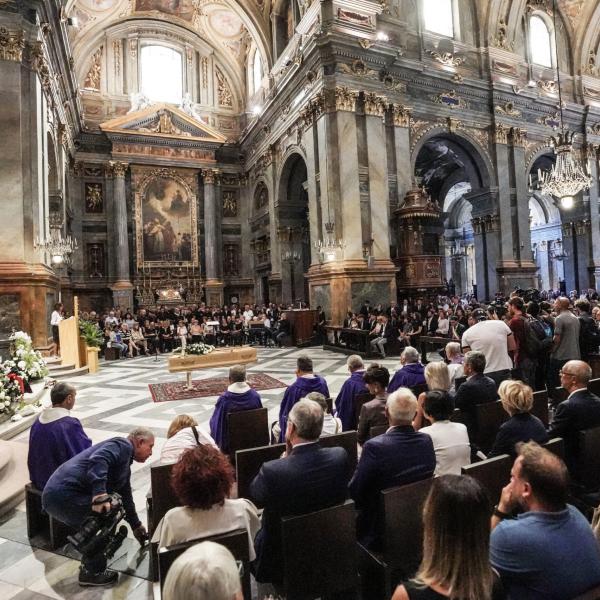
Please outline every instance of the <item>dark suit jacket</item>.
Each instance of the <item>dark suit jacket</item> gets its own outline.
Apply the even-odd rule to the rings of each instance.
[[[368,440],[370,428],[376,426],[387,425],[388,421],[385,412],[386,400],[381,398],[376,398],[362,405],[359,417],[357,439],[360,444],[364,443]]]
[[[415,432],[411,426],[395,427],[389,432],[371,439],[364,444],[358,467],[349,485],[350,495],[354,500],[359,511],[358,528],[358,539],[367,547],[377,549],[380,543],[383,526],[380,504],[380,492],[385,489],[422,480],[432,476],[436,465],[436,458],[431,437],[425,433]]]
[[[565,441],[566,462],[572,475],[577,477],[577,461],[579,448],[578,443],[578,431],[600,426],[600,398],[586,389],[582,389],[572,394],[569,398],[558,405],[552,422],[549,429],[549,437],[563,437]]]
[[[288,457],[264,463],[259,473],[251,484],[251,496],[264,505],[262,520],[262,527],[255,539],[256,560],[253,565],[253,571],[258,582],[281,583],[283,578],[282,545],[280,534],[281,517],[304,514],[342,503],[347,499],[347,485],[350,478],[348,455],[341,447],[323,448],[317,443],[296,447]]]
[[[535,416],[528,413],[516,414],[507,421],[502,424],[498,432],[492,449],[487,457],[497,456],[503,454],[508,454],[514,458],[516,457],[515,445],[520,442],[536,441],[539,444],[543,444],[548,441],[549,437],[544,425],[540,419]]]
[[[476,422],[475,405],[490,402],[495,402],[498,398],[497,389],[494,380],[482,374],[475,374],[460,385],[455,396],[455,407],[460,409],[465,416],[465,420],[471,441],[476,433]]]

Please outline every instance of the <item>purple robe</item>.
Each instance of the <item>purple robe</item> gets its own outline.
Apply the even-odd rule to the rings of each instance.
[[[342,430],[346,431],[354,429],[354,398],[359,394],[364,393],[368,393],[368,389],[363,379],[364,373],[363,369],[358,371],[354,371],[344,383],[335,401],[336,413],[337,417],[342,421]]]
[[[402,387],[409,387],[425,384],[424,367],[421,363],[410,363],[405,365],[395,373],[387,388],[388,395]]]
[[[86,435],[79,420],[70,416],[65,416],[47,423],[41,423],[39,417],[33,424],[30,431],[28,461],[28,467],[32,483],[39,490],[43,490],[48,480],[57,468],[70,459],[92,445],[90,438]]]
[[[260,396],[254,389],[250,388],[248,391],[241,393],[236,393],[228,391],[221,395],[217,401],[213,414],[210,420],[210,430],[211,436],[223,453],[229,453],[229,436],[227,415],[232,412],[263,408]]]
[[[301,377],[297,377],[296,381],[286,389],[280,406],[279,421],[280,430],[279,442],[284,442],[288,415],[293,406],[300,400],[312,392],[318,392],[322,394],[327,398],[329,397],[329,391],[325,379],[320,376],[315,374],[313,378]]]

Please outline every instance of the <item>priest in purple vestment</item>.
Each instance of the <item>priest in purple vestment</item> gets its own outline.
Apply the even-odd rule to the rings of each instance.
[[[363,378],[365,371],[363,361],[361,357],[357,355],[350,355],[347,360],[347,366],[351,376],[345,381],[335,401],[336,415],[342,422],[343,431],[356,429],[356,424],[354,418],[354,399],[357,395],[370,393],[369,392]]]
[[[257,409],[262,408],[262,403],[259,394],[246,383],[246,368],[242,365],[233,365],[229,371],[229,380],[230,384],[224,394],[221,395],[217,401],[214,412],[210,420],[210,432],[212,437],[223,453],[229,453],[229,441],[228,422],[227,415],[232,412]]]
[[[279,442],[284,443],[288,415],[292,407],[301,399],[305,397],[312,392],[318,392],[329,398],[330,396],[327,384],[324,378],[318,375],[313,373],[313,366],[312,359],[306,355],[302,355],[297,358],[296,381],[287,388],[284,394],[280,407],[278,426],[279,430],[278,433],[274,427],[273,433],[277,435]]]
[[[424,365],[419,362],[419,353],[414,347],[408,346],[402,352],[400,358],[400,362],[402,366],[394,375],[388,386],[387,391],[389,395],[401,387],[406,387],[410,388],[417,385],[421,385],[426,383],[424,373]]]
[[[86,435],[79,420],[70,416],[70,411],[75,404],[76,390],[72,385],[62,382],[54,384],[51,393],[52,407],[45,408],[30,429],[28,464],[31,482],[39,490],[43,490],[48,480],[57,468],[74,456],[93,445],[90,438]]]

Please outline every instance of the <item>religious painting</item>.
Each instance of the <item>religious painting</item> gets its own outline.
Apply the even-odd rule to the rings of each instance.
[[[105,277],[106,270],[105,267],[105,258],[104,243],[89,243],[87,246],[87,274],[90,279],[101,279]]]
[[[159,266],[198,266],[197,206],[196,172],[184,169],[177,169],[134,167],[132,171],[135,190],[136,222],[137,268]]]
[[[194,14],[194,9],[192,0],[135,0],[135,11],[140,12],[157,11],[178,17],[187,21],[192,21]]]
[[[223,213],[223,217],[232,218],[237,217],[238,212],[238,208],[237,193],[234,191],[223,191],[222,201]]]
[[[85,183],[85,213],[98,214],[103,212],[103,188],[101,183]]]

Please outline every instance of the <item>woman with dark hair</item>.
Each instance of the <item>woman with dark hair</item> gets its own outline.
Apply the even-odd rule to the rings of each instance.
[[[182,506],[169,510],[158,525],[152,541],[159,543],[159,548],[240,529],[246,529],[248,533],[248,541],[251,561],[255,558],[253,540],[260,527],[260,522],[257,510],[253,503],[245,499],[229,499],[234,477],[233,469],[226,456],[213,446],[207,445],[199,445],[184,452],[172,470],[171,485]]]
[[[388,394],[386,390],[390,380],[390,375],[388,369],[377,364],[372,364],[363,375],[363,379],[370,393],[375,398],[362,405],[359,417],[357,437],[359,443],[362,444],[369,439],[370,429],[377,426],[384,426],[388,424],[388,420],[385,412],[385,408]]]
[[[505,597],[498,579],[489,564],[489,546],[491,509],[486,492],[478,482],[469,476],[445,475],[434,480],[423,509],[423,558],[415,579],[397,587],[391,600],[438,600],[448,598],[452,600],[500,600]]]
[[[63,312],[64,310],[63,304],[59,302],[54,304],[54,309],[51,315],[51,325],[53,342],[51,352],[51,356],[60,356],[60,348],[59,327],[59,323],[63,320],[64,316]]]

